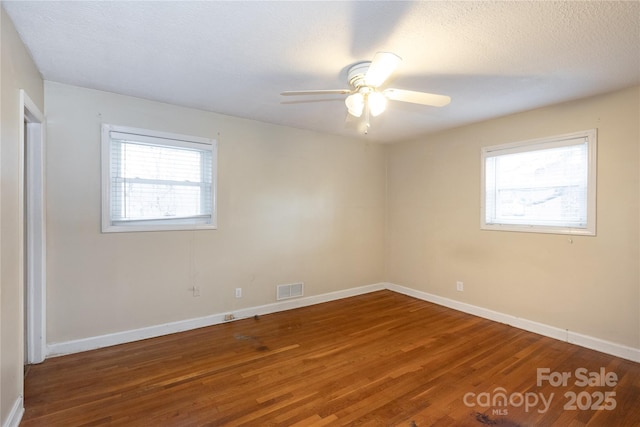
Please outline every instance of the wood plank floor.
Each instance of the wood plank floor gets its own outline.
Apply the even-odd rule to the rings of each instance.
[[[108,425],[145,426],[318,426],[331,425],[396,426],[640,426],[640,364],[606,355],[384,290],[342,300],[98,350],[51,359],[31,367],[26,378],[25,413],[21,426],[85,426]],[[584,374],[580,369],[599,374],[603,369],[610,384],[596,385],[596,374]],[[548,378],[538,386],[537,368],[548,368]],[[565,372],[571,375],[565,384],[551,384]],[[593,383],[583,384],[583,377],[588,377]]]

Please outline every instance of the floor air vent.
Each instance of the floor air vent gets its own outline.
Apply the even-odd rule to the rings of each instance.
[[[295,284],[277,285],[277,300],[281,300],[299,297],[303,296],[304,292],[304,283],[293,283]]]

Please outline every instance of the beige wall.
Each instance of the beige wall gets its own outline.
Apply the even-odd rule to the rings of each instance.
[[[408,142],[384,146],[270,125],[46,81],[46,113],[48,120],[48,342],[63,342],[274,302],[275,285],[304,280],[309,296],[384,280],[515,316],[636,348],[640,347],[639,208],[639,88],[550,107],[464,127]],[[219,231],[100,234],[100,126],[102,122],[213,137],[220,132],[219,173]],[[598,128],[598,236],[588,237],[559,235],[479,231],[479,159],[480,147],[588,129]],[[201,297],[194,298],[188,289],[195,284],[201,288]],[[233,297],[233,288],[242,287],[245,295],[241,300]],[[465,292],[455,292],[455,280],[465,282]]]
[[[636,348],[640,347],[639,203],[640,143],[640,87],[540,109],[468,126],[388,147],[388,187],[387,278],[390,282],[515,316]],[[567,236],[480,230],[480,147],[561,134],[592,128],[598,128],[597,237],[574,236],[571,244]],[[464,292],[455,292],[456,280],[464,281]]]
[[[1,129],[0,164],[1,183],[0,192],[0,325],[1,332],[0,345],[0,424],[4,425],[11,410],[23,392],[24,329],[23,318],[23,259],[21,250],[23,242],[22,229],[23,225],[20,190],[22,147],[20,139],[20,89],[24,89],[37,106],[43,111],[44,105],[43,81],[33,62],[3,8],[0,6],[1,20],[1,54],[0,125]]]
[[[166,323],[275,302],[276,285],[304,281],[307,296],[381,282],[384,274],[385,151],[382,145],[288,128],[56,83],[45,82],[48,156],[47,161],[47,311],[48,342],[55,343]],[[100,126],[102,122],[207,137],[219,138],[218,231],[122,233],[100,234]],[[195,285],[201,288],[201,297],[193,297],[189,288]],[[243,287],[243,299],[234,298],[235,287]]]

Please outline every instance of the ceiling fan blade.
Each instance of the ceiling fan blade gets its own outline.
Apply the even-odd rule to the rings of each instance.
[[[281,95],[286,96],[309,95],[319,95],[342,94],[348,94],[353,92],[349,89],[337,89],[335,90],[313,90],[291,91],[286,91],[281,93]]]
[[[383,84],[392,73],[401,61],[401,57],[389,52],[378,52],[374,57],[364,78],[364,81],[367,86],[378,87]]]
[[[389,88],[383,91],[384,95],[392,100],[439,107],[441,107],[449,104],[451,100],[450,96],[429,93],[406,90]]]

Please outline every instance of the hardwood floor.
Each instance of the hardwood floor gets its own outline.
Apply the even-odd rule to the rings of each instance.
[[[43,364],[32,366],[26,379],[25,414],[21,426],[84,426],[107,425],[148,426],[274,426],[358,425],[369,426],[640,426],[640,364],[606,355],[388,291],[382,291],[342,300],[108,348],[46,360]],[[607,385],[583,385],[583,376],[595,383],[603,370]],[[537,368],[548,368],[546,379],[538,386]],[[566,386],[553,382],[568,372]]]

